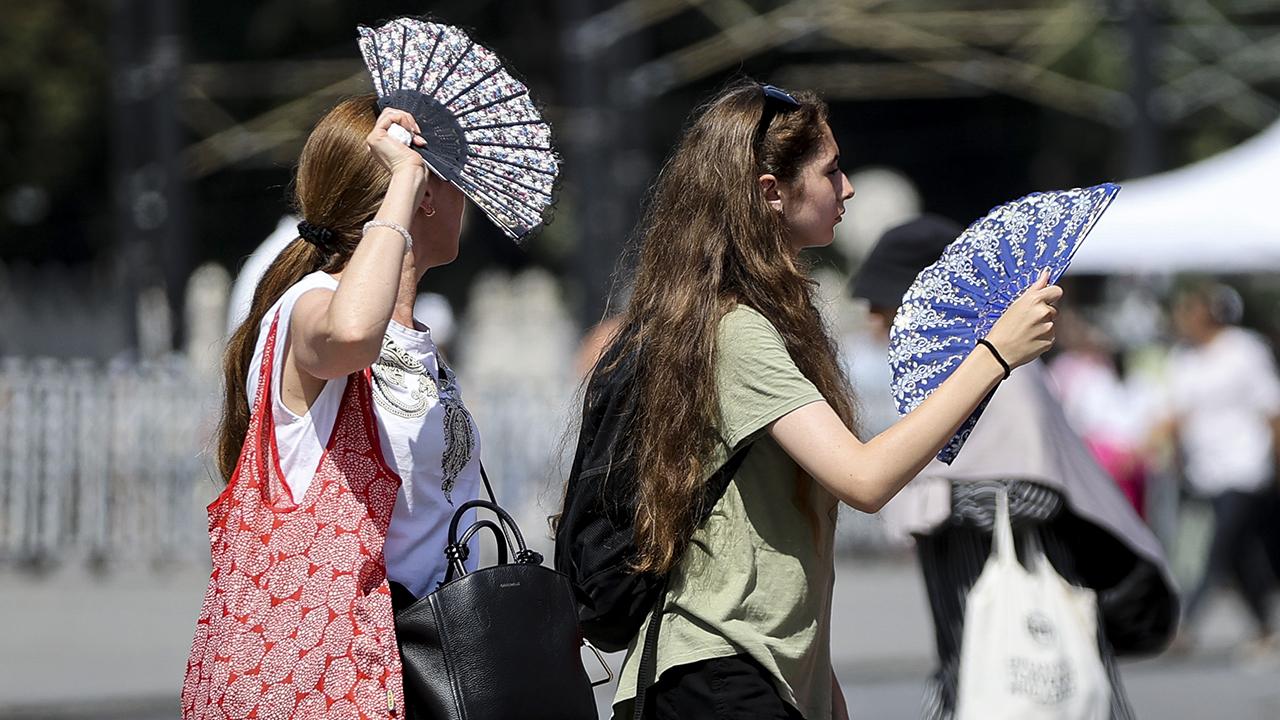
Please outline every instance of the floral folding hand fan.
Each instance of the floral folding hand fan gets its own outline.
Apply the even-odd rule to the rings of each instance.
[[[414,18],[397,18],[376,29],[360,25],[358,43],[379,97],[379,108],[393,107],[413,114],[428,144],[417,148],[434,172],[459,188],[510,237],[520,243],[545,223],[553,197],[560,161],[551,143],[551,130],[534,105],[524,84],[512,77],[492,51],[476,43],[461,29]]]
[[[1036,281],[1043,269],[1048,269],[1053,283],[1065,272],[1077,248],[1119,191],[1119,185],[1103,184],[1092,187],[1032,194],[997,207],[974,223],[946,248],[938,261],[921,271],[904,296],[891,329],[889,359],[893,377],[892,389],[899,412],[904,415],[914,409],[942,383],[990,330],[1008,306]],[[990,398],[980,405],[938,455],[938,459],[948,464],[956,457]]]

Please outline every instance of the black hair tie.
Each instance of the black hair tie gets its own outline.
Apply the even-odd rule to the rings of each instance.
[[[992,343],[984,338],[977,339],[977,342],[986,347],[1002,367],[1004,372],[1004,379],[1008,379],[1011,373],[1011,368],[1007,361],[1002,356]]]
[[[298,223],[297,227],[299,235],[305,240],[319,249],[327,252],[332,251],[332,243],[336,235],[331,229],[313,224],[305,220]]]

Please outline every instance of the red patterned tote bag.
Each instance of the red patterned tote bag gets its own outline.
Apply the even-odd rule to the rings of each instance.
[[[183,720],[278,720],[402,718],[403,712],[402,674],[382,548],[401,481],[383,459],[375,424],[368,371],[350,374],[329,442],[304,497],[296,501],[283,482],[277,458],[270,391],[278,315],[265,343],[253,413],[237,467],[225,490],[208,508],[212,569],[189,657],[182,693]]]

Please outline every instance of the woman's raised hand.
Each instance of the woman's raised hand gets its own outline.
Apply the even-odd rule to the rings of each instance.
[[[1038,357],[1052,346],[1055,338],[1054,320],[1057,314],[1056,305],[1064,293],[1060,287],[1049,284],[1049,271],[1045,270],[1034,284],[1009,306],[987,335],[986,340],[994,345],[1011,367],[1021,366]]]
[[[388,130],[395,123],[411,133],[413,146],[420,147],[426,144],[416,120],[410,113],[392,108],[386,108],[381,113],[367,139],[368,146],[378,160],[393,174],[406,169],[419,169],[425,171],[426,167],[425,162],[421,156],[409,146],[389,134]]]

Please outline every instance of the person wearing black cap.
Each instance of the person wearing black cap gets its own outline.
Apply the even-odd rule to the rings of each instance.
[[[1067,424],[1060,405],[1049,391],[1044,366],[1037,360],[1018,369],[999,387],[961,454],[948,466],[935,460],[886,505],[881,514],[890,530],[913,535],[934,620],[939,665],[929,680],[922,715],[930,720],[953,718],[956,709],[965,599],[989,556],[997,491],[1007,491],[1012,522],[1020,541],[1036,535],[1056,570],[1071,582],[1097,590],[1100,611],[1099,650],[1111,683],[1111,718],[1133,718],[1116,666],[1116,654],[1156,653],[1168,645],[1176,628],[1178,601],[1163,553],[1156,539]],[[939,259],[945,247],[960,234],[960,227],[945,218],[927,215],[887,231],[871,251],[851,283],[852,296],[867,300],[885,341],[902,298],[919,272]]]
[[[934,214],[926,214],[888,230],[874,246],[851,283],[854,297],[868,302],[868,322],[864,333],[844,341],[845,369],[857,389],[860,408],[859,419],[863,430],[871,435],[881,432],[898,420],[898,413],[891,396],[889,367],[885,361],[888,349],[889,331],[903,295],[920,270],[937,260],[946,244],[960,235],[962,228],[951,220]]]
[[[851,283],[854,296],[868,301],[873,312],[891,322],[904,294],[920,271],[938,259],[947,245],[961,234],[962,228],[954,222],[939,215],[925,214],[917,218],[889,229],[874,246]]]

